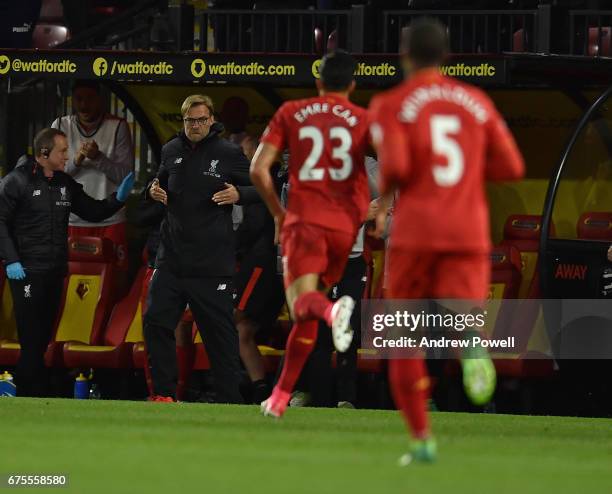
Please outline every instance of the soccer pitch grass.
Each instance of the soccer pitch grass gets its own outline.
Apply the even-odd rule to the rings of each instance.
[[[68,474],[69,487],[58,492],[95,493],[331,493],[497,493],[612,493],[612,419],[596,419],[448,413],[435,413],[431,416],[439,447],[439,461],[432,465],[395,466],[397,458],[407,450],[407,436],[398,414],[390,411],[318,409],[289,409],[283,419],[276,420],[261,416],[257,407],[195,404],[166,404],[139,402],[0,398],[0,472],[6,480],[6,474]]]

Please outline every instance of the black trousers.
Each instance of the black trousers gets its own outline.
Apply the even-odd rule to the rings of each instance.
[[[188,302],[207,350],[215,385],[217,401],[225,403],[243,403],[239,390],[240,374],[238,336],[233,320],[232,277],[213,277],[183,278],[175,276],[169,269],[163,267],[155,270],[150,283],[147,304],[147,310],[144,317],[144,333],[155,394],[175,397],[177,377],[176,344],[174,332]]]
[[[357,372],[357,350],[360,346],[361,334],[361,299],[363,295],[366,283],[366,266],[363,256],[348,259],[341,281],[330,290],[329,297],[334,301],[347,294],[354,299],[356,303],[351,319],[351,326],[355,332],[353,340],[348,350],[343,353],[337,353],[336,386],[336,395],[337,401],[348,401],[354,404],[357,398],[356,386]],[[334,349],[330,329],[325,323],[319,322],[317,342],[305,366],[302,376],[305,381],[306,386],[310,391],[313,406],[336,406],[333,402],[333,371],[331,365],[331,355]]]
[[[53,272],[49,273],[30,273],[26,271],[27,277],[23,280],[9,280],[13,300],[18,336],[21,348],[15,379],[18,396],[45,396],[48,392],[48,374],[45,369],[44,354],[51,339],[54,325],[60,306],[64,280],[64,276]]]

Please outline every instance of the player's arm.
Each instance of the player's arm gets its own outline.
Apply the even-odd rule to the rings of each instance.
[[[523,158],[514,138],[507,126],[503,118],[491,104],[490,118],[486,123],[487,138],[486,161],[486,178],[493,181],[510,180],[516,180],[522,178],[525,172],[525,166]]]

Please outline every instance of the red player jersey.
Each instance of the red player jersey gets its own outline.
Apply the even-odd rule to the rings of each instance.
[[[304,222],[347,233],[354,234],[365,219],[369,202],[369,191],[364,159],[368,138],[367,111],[338,95],[333,94],[284,103],[274,115],[262,137],[262,142],[271,144],[280,150],[289,149],[289,180],[290,188],[285,225]]]
[[[381,181],[381,194],[397,187],[399,196],[395,204],[391,233],[391,244],[396,247],[412,250],[471,252],[487,252],[490,248],[489,216],[484,180],[511,180],[523,177],[524,163],[513,137],[491,101],[481,90],[440,74],[436,69],[422,71],[400,85],[374,98],[370,105],[372,138],[378,152]]]

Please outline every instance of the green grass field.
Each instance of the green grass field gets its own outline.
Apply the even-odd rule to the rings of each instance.
[[[96,493],[345,493],[515,493],[612,493],[612,420],[447,413],[432,414],[439,450],[438,463],[398,468],[395,461],[407,448],[407,436],[397,413],[386,411],[318,409],[290,409],[281,421],[261,417],[257,407],[193,404],[0,398],[0,474],[18,473],[69,474],[69,489],[52,489],[59,492]]]

